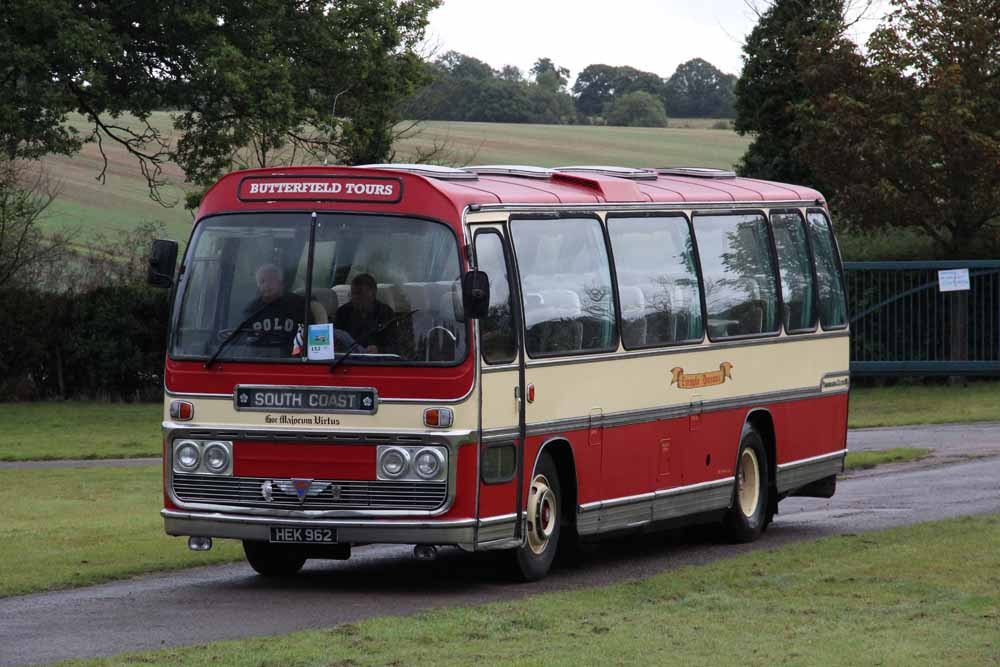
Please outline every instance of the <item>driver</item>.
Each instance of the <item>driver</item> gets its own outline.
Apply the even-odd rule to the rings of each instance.
[[[246,326],[257,333],[257,343],[271,347],[279,347],[291,351],[298,324],[302,322],[305,305],[305,297],[292,293],[286,293],[283,273],[276,264],[268,263],[259,267],[255,274],[258,296],[244,309],[245,317],[254,314]]]
[[[336,310],[335,327],[347,331],[368,353],[377,353],[396,348],[397,327],[394,322],[395,314],[392,308],[377,299],[377,285],[375,279],[369,274],[364,273],[356,275],[351,283],[351,300]]]

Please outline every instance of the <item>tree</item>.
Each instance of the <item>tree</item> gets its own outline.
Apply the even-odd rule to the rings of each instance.
[[[567,68],[557,66],[548,58],[539,58],[532,67],[530,71],[534,78],[536,84],[551,92],[556,93],[565,92],[570,72]]]
[[[609,125],[640,127],[665,127],[667,123],[667,118],[661,101],[646,91],[635,91],[620,98],[608,114],[607,121]]]
[[[1000,220],[1000,5],[1000,0],[960,0],[944,3],[928,0],[893,0],[893,11],[870,37],[865,56],[848,39],[815,39],[803,55],[804,82],[814,95],[796,106],[801,156],[822,181],[830,185],[832,204],[855,225],[868,228],[884,225],[921,228],[952,257],[981,253],[984,248],[1000,249],[995,229]]]
[[[587,116],[597,116],[606,114],[617,100],[631,92],[642,91],[647,92],[657,97],[662,97],[664,93],[664,81],[654,73],[641,71],[631,67],[617,67],[600,64],[594,64],[587,67],[581,72],[573,86],[573,93],[576,97],[577,112]]]
[[[69,4],[53,0],[18,0],[0,13],[0,149],[8,160],[38,158],[51,153],[73,155],[85,142],[118,142],[136,158],[154,199],[159,199],[163,164],[178,160],[190,180],[201,185],[239,161],[271,164],[274,155],[289,143],[353,163],[387,155],[401,102],[424,77],[424,64],[413,51],[423,35],[428,13],[440,0],[347,0],[333,4],[324,0],[232,0],[157,2],[150,0],[111,0]],[[186,133],[175,154],[165,133],[148,121],[153,110],[183,109],[176,127]],[[81,113],[88,127],[80,132],[66,123],[71,112]]]
[[[74,155],[85,142],[96,141],[103,151],[104,142],[119,143],[136,159],[154,198],[159,200],[159,186],[163,184],[162,165],[170,160],[168,141],[147,121],[153,110],[171,106],[175,81],[195,56],[187,47],[189,35],[198,33],[198,26],[212,19],[201,3],[190,0],[173,3],[115,0],[81,3],[66,3],[55,0],[21,0],[6,4],[0,18],[0,142],[6,160],[36,159],[48,154]],[[81,132],[66,123],[70,112],[82,113],[86,128]],[[107,167],[107,160],[97,177],[103,180]],[[126,113],[134,117],[125,122],[121,119]]]
[[[679,65],[665,85],[665,109],[670,116],[687,117],[732,117],[735,113],[733,106],[736,77],[725,73],[701,58],[695,58]]]
[[[815,174],[795,154],[801,139],[796,124],[795,105],[807,99],[811,94],[802,79],[799,57],[805,43],[817,34],[842,34],[844,25],[844,0],[776,0],[762,15],[743,46],[744,66],[735,87],[735,129],[742,135],[751,134],[754,138],[736,169],[743,175],[794,183],[817,184]]]
[[[25,163],[11,160],[0,160],[0,288],[18,285],[32,284],[48,263],[59,257],[68,244],[67,238],[57,235],[45,236],[40,229],[46,211],[56,196],[56,189],[48,178],[44,170]]]
[[[350,164],[384,161],[389,157],[403,103],[426,78],[425,65],[415,52],[426,26],[428,13],[440,0],[354,0],[350,2],[259,0],[251,4],[227,0],[226,12],[217,19],[218,26],[194,46],[199,54],[188,85],[188,109],[178,118],[176,127],[184,132],[175,155],[190,181],[205,187],[233,166],[289,164],[300,150],[319,160]]]

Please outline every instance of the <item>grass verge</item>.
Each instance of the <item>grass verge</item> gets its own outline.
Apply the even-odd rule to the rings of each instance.
[[[441,609],[404,618],[379,618],[335,628],[70,663],[94,665],[142,664],[147,665],[467,665],[472,664],[537,665],[541,646],[548,666],[663,664],[768,665],[780,663],[835,665],[880,664],[994,664],[1000,654],[1000,515],[984,515],[858,535],[845,535],[773,550],[759,551],[707,565],[686,567],[638,582],[552,594],[470,608]]]
[[[979,382],[963,386],[937,385],[933,386],[902,384],[891,387],[864,388],[853,387],[850,395],[849,428],[855,428],[988,421],[1000,421],[1000,382]]]
[[[118,404],[68,401],[63,402],[15,403],[0,403],[0,424],[5,425],[0,431],[0,461],[33,460],[127,458],[162,455],[162,437],[160,428],[163,407],[161,403],[137,404]]]
[[[903,447],[879,451],[870,451],[848,452],[845,465],[845,471],[869,469],[882,464],[915,461],[925,458],[932,453],[932,449]]]
[[[4,518],[0,526],[0,597],[54,589],[89,585],[137,574],[233,560],[243,556],[236,542],[220,541],[207,555],[188,552],[185,540],[165,535],[159,511],[162,506],[160,466],[136,468],[71,468],[0,471],[0,507],[4,507]]]

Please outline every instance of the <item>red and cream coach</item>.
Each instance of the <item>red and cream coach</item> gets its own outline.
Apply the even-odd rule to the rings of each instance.
[[[521,578],[536,579],[548,572],[557,548],[605,534],[719,521],[734,541],[758,538],[788,495],[831,496],[846,453],[848,330],[841,265],[825,201],[809,188],[737,177],[717,169],[487,166],[455,169],[418,165],[377,165],[360,168],[308,167],[238,172],[224,177],[205,195],[178,271],[176,242],[156,241],[150,263],[150,283],[174,288],[165,380],[163,515],[167,534],[188,536],[192,549],[210,549],[213,538],[242,539],[247,559],[263,575],[295,573],[308,558],[348,558],[353,544],[413,543],[417,557],[432,558],[441,544],[475,550],[507,549]]]

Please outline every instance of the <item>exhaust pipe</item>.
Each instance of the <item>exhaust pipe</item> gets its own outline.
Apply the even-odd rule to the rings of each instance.
[[[213,542],[211,537],[191,536],[188,540],[188,548],[193,551],[207,551],[212,550]]]
[[[437,547],[433,545],[416,545],[414,548],[414,555],[416,559],[424,561],[431,561],[436,559],[437,553]]]

